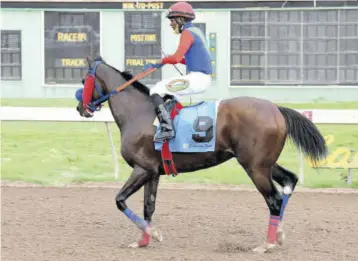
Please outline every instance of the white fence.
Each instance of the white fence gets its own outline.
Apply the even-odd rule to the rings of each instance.
[[[5,107],[0,107],[0,120],[5,121],[45,121],[68,122],[114,122],[113,116],[108,108],[104,108],[100,111],[95,113],[95,115],[91,118],[82,118],[74,108],[39,107]],[[358,110],[337,110],[315,109],[299,109],[301,110],[296,110],[317,124],[358,124]]]
[[[44,121],[67,122],[101,122],[105,123],[111,146],[114,165],[114,178],[118,179],[118,172],[119,168],[117,158],[118,158],[110,130],[108,124],[110,122],[114,122],[113,116],[108,108],[104,108],[100,111],[95,113],[95,115],[91,118],[82,118],[74,108],[37,107],[0,107],[0,121]],[[301,110],[296,110],[317,124],[350,124],[357,125],[357,132],[358,130],[358,110],[335,110],[313,109],[305,109]],[[301,152],[299,152],[299,162],[300,182],[302,185],[304,181],[303,160],[303,156]],[[347,178],[351,183],[351,177]],[[349,171],[349,177],[352,174]]]

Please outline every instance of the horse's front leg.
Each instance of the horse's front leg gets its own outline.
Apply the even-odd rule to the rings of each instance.
[[[145,220],[134,213],[128,208],[125,202],[130,196],[136,192],[145,184],[152,179],[153,174],[142,168],[137,165],[133,170],[129,178],[122,188],[116,196],[116,202],[117,208],[127,216],[139,229],[153,237],[155,239],[159,241],[161,240],[161,236],[159,232],[154,227],[153,229],[149,223]]]
[[[159,175],[154,174],[151,179],[145,184],[144,191],[144,219],[148,224],[150,227],[152,222],[152,217],[154,213],[155,209],[156,198],[157,194],[157,190],[159,182]],[[143,234],[141,240],[130,245],[130,247],[145,247],[149,245],[150,241],[150,236],[147,232],[143,232]],[[158,229],[156,231],[157,235],[157,239],[158,241],[162,241],[162,235]]]

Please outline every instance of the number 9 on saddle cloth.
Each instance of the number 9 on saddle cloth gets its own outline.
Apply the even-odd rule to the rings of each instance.
[[[165,103],[166,109],[173,115],[172,111],[176,109],[178,114],[173,118],[173,124],[177,134],[169,140],[169,148],[171,152],[181,152],[183,153],[215,151],[216,133],[217,109],[220,101],[203,101],[193,105],[186,106],[178,110],[174,104],[178,103],[175,99]],[[154,142],[156,150],[162,150],[163,142]],[[157,126],[157,131],[159,131],[161,127]]]

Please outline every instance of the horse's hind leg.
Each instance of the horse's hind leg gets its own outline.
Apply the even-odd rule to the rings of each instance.
[[[272,168],[272,176],[273,180],[279,184],[283,189],[282,199],[282,203],[280,213],[280,225],[277,232],[277,241],[280,245],[283,244],[284,238],[285,240],[285,235],[283,229],[283,217],[286,206],[290,197],[291,197],[292,193],[293,192],[298,181],[298,176],[292,172],[284,168],[277,164]]]
[[[247,172],[257,189],[261,193],[265,200],[269,209],[270,213],[269,223],[267,235],[267,239],[266,243],[262,246],[258,247],[253,250],[256,252],[264,252],[276,246],[276,237],[277,231],[280,221],[280,213],[282,201],[281,195],[275,186],[271,177],[271,167],[267,167],[267,165],[258,165],[246,169]]]
[[[299,178],[298,177],[297,175],[290,171],[277,164],[275,164],[275,165],[272,169],[272,176],[273,180],[279,184],[282,188],[289,187],[291,190],[293,192],[297,183]]]

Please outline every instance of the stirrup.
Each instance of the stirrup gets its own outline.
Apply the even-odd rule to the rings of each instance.
[[[155,134],[153,138],[154,141],[159,142],[163,142],[167,140],[169,140],[174,137],[175,137],[175,133],[174,130],[161,130]]]

